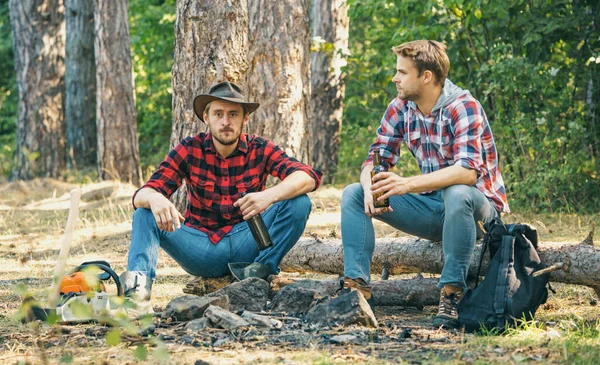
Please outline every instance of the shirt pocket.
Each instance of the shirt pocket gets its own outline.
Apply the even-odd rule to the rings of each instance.
[[[249,193],[256,192],[260,191],[260,180],[259,176],[255,175],[244,175],[240,180],[235,183],[236,187],[238,196],[243,192]]]
[[[449,135],[445,135],[435,135],[431,136],[431,140],[433,147],[437,150],[439,155],[443,157],[446,160],[453,160],[453,148],[452,141]]]
[[[200,176],[197,180],[195,185],[193,191],[196,197],[202,206],[207,208],[211,208],[213,202],[217,200],[217,195],[215,190],[216,184],[216,180],[210,177],[206,176]]]
[[[424,157],[422,148],[421,133],[419,130],[410,131],[404,135],[405,142],[408,148],[411,152],[417,159],[422,160]]]

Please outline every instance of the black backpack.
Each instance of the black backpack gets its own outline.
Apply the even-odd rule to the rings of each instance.
[[[541,304],[545,303],[548,296],[548,289],[549,273],[533,276],[534,272],[544,268],[537,251],[538,239],[536,229],[525,224],[509,224],[505,225],[497,218],[485,225],[486,232],[483,241],[476,282],[474,289],[467,291],[457,307],[460,322],[466,331],[477,331],[482,329],[495,330],[502,333],[509,327],[513,327],[523,320],[527,321],[532,320],[536,311]],[[484,255],[489,247],[490,258],[486,274],[482,282],[478,285],[480,270]]]

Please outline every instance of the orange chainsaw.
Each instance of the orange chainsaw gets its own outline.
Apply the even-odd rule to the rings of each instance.
[[[60,299],[55,308],[43,308],[32,301],[24,301],[26,313],[22,321],[41,320],[45,321],[52,318],[62,323],[78,323],[91,321],[99,319],[104,315],[110,314],[112,310],[110,300],[111,295],[107,293],[106,287],[104,283],[112,279],[117,288],[117,296],[123,296],[123,290],[117,275],[111,268],[109,262],[101,261],[85,262],[74,269],[67,275],[61,278],[60,285]]]

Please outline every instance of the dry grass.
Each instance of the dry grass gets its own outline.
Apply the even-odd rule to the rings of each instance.
[[[102,332],[95,337],[89,335],[90,328],[85,326],[47,326],[38,324],[20,325],[14,317],[23,298],[15,292],[16,285],[25,285],[34,296],[43,298],[50,282],[67,218],[69,202],[69,191],[77,185],[48,179],[0,184],[0,342],[2,363],[57,363],[61,362],[111,364],[136,363],[139,358],[140,345],[146,351],[149,363],[177,363],[188,364],[200,359],[212,363],[226,364],[329,363],[380,363],[399,362],[402,357],[385,357],[395,354],[392,348],[380,348],[375,345],[360,350],[339,346],[324,348],[313,346],[302,351],[285,348],[252,349],[236,345],[228,349],[198,348],[170,342],[153,348],[148,341],[136,339],[108,347]],[[555,284],[556,293],[538,313],[535,323],[505,336],[465,336],[455,342],[420,345],[409,359],[431,363],[445,362],[456,363],[474,362],[479,363],[593,363],[600,354],[599,325],[600,311],[595,293],[589,288]],[[73,267],[86,260],[104,259],[110,262],[116,272],[124,271],[129,242],[132,210],[130,200],[134,187],[114,182],[82,185],[83,193],[98,193],[81,202],[81,211],[67,267]],[[527,222],[537,227],[542,241],[578,242],[587,236],[593,221],[600,227],[600,215],[581,216],[567,215],[531,215],[515,213],[504,218],[508,222]],[[324,187],[310,195],[314,207],[305,234],[340,238],[339,189]],[[191,277],[161,250],[156,283],[153,290],[153,305],[159,310],[171,299],[182,294],[182,289]],[[405,310],[380,314],[393,321],[427,321],[436,309],[427,307],[425,311]],[[384,224],[374,221],[378,237],[394,237],[402,234]],[[447,352],[454,354],[439,359],[439,354]],[[403,346],[398,353],[407,352]]]

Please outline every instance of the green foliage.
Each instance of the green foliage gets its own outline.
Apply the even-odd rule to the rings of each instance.
[[[568,330],[568,334],[563,348],[565,359],[565,363],[574,364],[596,364],[600,355],[600,320],[593,323],[582,321],[575,322],[577,327]]]
[[[8,0],[0,0],[0,176],[8,176],[13,167],[13,154],[15,143],[15,134],[18,98],[14,65],[13,48],[8,4]]]
[[[129,9],[132,53],[135,78],[136,106],[140,154],[142,165],[154,167],[163,160],[168,151],[172,119],[172,107],[171,70],[173,62],[175,7],[175,0],[129,0]]]
[[[338,181],[358,178],[359,165],[363,160],[387,105],[396,95],[391,81],[394,71],[395,56],[390,47],[415,39],[434,39],[446,43],[451,63],[450,79],[460,86],[468,89],[483,105],[490,121],[501,157],[502,170],[513,210],[523,208],[543,211],[596,212],[600,197],[596,192],[600,190],[599,164],[600,150],[600,129],[598,125],[598,107],[600,103],[600,40],[597,15],[600,11],[599,2],[567,0],[556,3],[542,0],[505,2],[498,0],[452,0],[406,1],[350,0],[350,49],[353,55],[349,60],[344,121]],[[401,158],[399,169],[405,175],[416,173],[409,154],[405,153]]]
[[[69,364],[73,363],[73,355],[71,354],[66,354],[60,358],[60,363],[63,364]]]
[[[147,359],[148,351],[145,346],[141,345],[138,345],[134,351],[134,355],[137,359],[141,361],[145,361]]]
[[[106,343],[110,346],[115,346],[120,344],[121,342],[121,334],[119,329],[117,328],[113,328],[107,333],[106,338]]]
[[[553,321],[557,325],[551,326],[534,321],[524,323],[516,328],[511,328],[501,335],[494,331],[480,333],[466,344],[468,348],[477,349],[483,346],[497,348],[502,348],[510,352],[514,349],[524,348],[557,350],[561,355],[562,363],[575,364],[596,364],[600,351],[600,320],[586,320],[573,316],[569,319],[564,319],[557,322]],[[514,351],[512,358],[517,363],[525,361],[527,352]],[[528,355],[535,355],[535,350]]]
[[[143,165],[156,165],[166,156],[171,129],[171,68],[173,61],[175,6],[175,0],[155,0],[151,1],[131,0],[129,9],[130,15],[131,40],[133,63],[135,75],[136,106],[141,160]],[[8,176],[13,166],[18,96],[17,92],[8,0],[0,0],[0,176]]]

